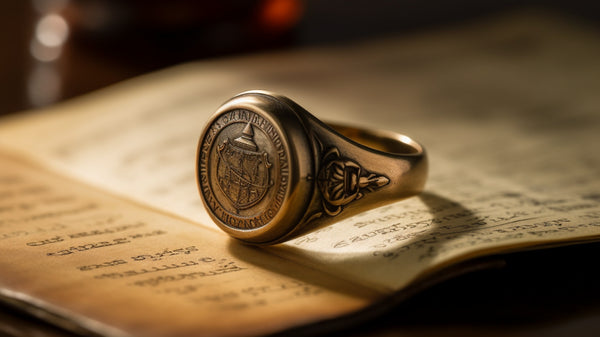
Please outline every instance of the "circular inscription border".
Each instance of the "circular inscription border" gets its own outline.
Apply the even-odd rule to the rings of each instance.
[[[266,226],[275,217],[283,203],[289,186],[289,169],[288,156],[284,142],[279,133],[270,121],[255,112],[244,109],[234,109],[221,114],[211,123],[206,132],[199,148],[198,175],[201,194],[207,207],[214,217],[227,226],[235,229],[250,230]],[[267,191],[263,200],[250,208],[244,215],[237,214],[236,210],[223,196],[223,192],[216,187],[216,171],[218,154],[217,152],[220,144],[216,143],[221,133],[233,125],[240,123],[250,124],[258,132],[263,133],[270,142],[269,156],[268,160],[273,165],[270,169],[269,178],[273,182],[267,189],[276,188],[275,192]]]

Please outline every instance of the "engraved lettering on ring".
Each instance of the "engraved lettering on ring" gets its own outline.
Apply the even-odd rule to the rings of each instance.
[[[244,109],[236,109],[223,114],[210,125],[201,144],[199,151],[199,164],[198,168],[200,191],[213,215],[229,227],[240,229],[253,229],[265,226],[275,217],[283,203],[289,184],[289,167],[287,151],[279,133],[272,123],[258,114]]]

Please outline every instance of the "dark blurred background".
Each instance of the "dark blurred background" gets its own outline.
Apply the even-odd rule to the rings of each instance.
[[[0,115],[42,106],[82,94],[137,75],[187,61],[286,48],[295,48],[309,45],[339,43],[410,33],[419,30],[441,29],[468,21],[526,8],[554,11],[596,24],[600,21],[600,2],[575,0],[487,1],[465,0],[450,1],[436,0],[423,1],[393,0],[332,0],[328,1],[308,0],[223,0],[219,1],[185,0],[2,0],[0,4]]]

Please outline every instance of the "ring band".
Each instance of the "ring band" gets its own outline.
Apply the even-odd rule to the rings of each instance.
[[[427,158],[424,148],[409,137],[392,132],[374,131],[332,124],[326,125],[287,97],[264,91],[250,91],[238,95],[223,104],[208,121],[200,137],[197,151],[196,172],[199,193],[209,214],[219,227],[234,238],[253,244],[272,244],[284,241],[306,231],[324,226],[369,209],[387,204],[420,193],[424,187],[427,175]]]

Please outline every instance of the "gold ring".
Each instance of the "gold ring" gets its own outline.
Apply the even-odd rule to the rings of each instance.
[[[196,172],[199,193],[209,214],[219,227],[234,238],[253,244],[272,244],[284,241],[306,231],[324,226],[366,210],[396,201],[420,193],[424,187],[427,175],[427,158],[423,146],[406,136],[391,132],[375,131],[323,123],[289,98],[264,91],[250,91],[238,95],[223,104],[208,121],[200,137],[197,151]]]

